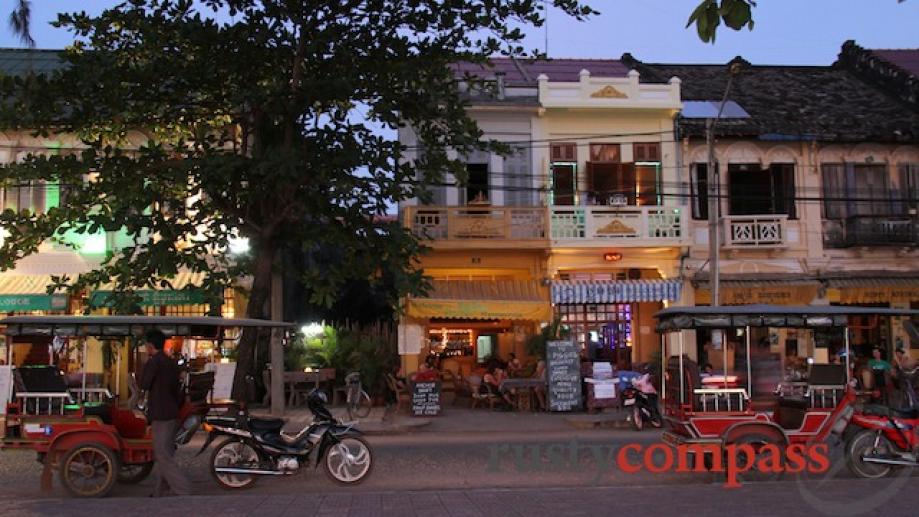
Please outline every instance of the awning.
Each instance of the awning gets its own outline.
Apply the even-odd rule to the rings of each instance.
[[[134,291],[141,299],[140,306],[165,306],[188,305],[198,305],[208,303],[207,293],[203,290],[194,288],[204,282],[204,274],[187,271],[181,271],[174,278],[170,279],[171,289],[143,290]],[[114,291],[115,283],[103,285],[90,295],[90,304],[97,307],[108,306],[112,304],[111,296]]]
[[[827,280],[828,298],[832,302],[848,304],[897,303],[919,301],[919,277],[869,277],[853,278],[832,278]]]
[[[552,285],[552,304],[583,304],[649,302],[676,301],[681,297],[682,281],[678,279],[648,279],[646,280],[589,281],[555,281]]]
[[[46,290],[53,282],[50,275],[0,275],[0,312],[37,311],[66,311],[68,299],[67,294],[57,294],[49,295]]]
[[[775,305],[808,305],[819,295],[820,283],[815,280],[789,279],[762,279],[748,278],[740,279],[722,280],[719,285],[720,293],[720,305],[727,305],[770,304]],[[695,292],[695,304],[711,304],[711,293],[708,282],[704,282]]]
[[[432,289],[426,298],[408,298],[406,302],[406,312],[408,316],[416,318],[489,319],[548,321],[553,317],[546,290],[535,281],[434,281],[432,283]]]

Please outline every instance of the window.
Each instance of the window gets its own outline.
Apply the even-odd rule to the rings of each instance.
[[[504,158],[505,198],[505,204],[511,206],[535,206],[533,183],[531,179],[531,157],[529,148],[519,146],[513,154]]]
[[[886,164],[822,164],[821,169],[823,185],[824,215],[825,219],[842,219],[858,216],[886,216],[903,214],[909,205],[909,195],[916,199],[916,167],[900,167],[900,187],[899,192],[890,185],[890,175]]]
[[[487,201],[489,197],[488,168],[488,164],[475,164],[471,163],[466,166],[467,171],[466,202],[481,201]]]
[[[617,163],[621,162],[621,150],[619,144],[590,144],[590,162],[598,162]]]
[[[915,215],[919,209],[919,164],[901,164],[899,167],[899,190],[903,201],[903,205],[900,212],[906,214]]]
[[[573,143],[553,143],[550,147],[550,157],[553,162],[558,161],[573,162],[577,162],[577,146]]]
[[[660,144],[656,142],[651,143],[637,143],[633,144],[633,161],[638,162],[660,162]]]
[[[697,163],[692,165],[691,176],[692,215],[694,219],[700,219],[704,220],[708,218],[708,204],[709,198],[708,193],[707,164],[703,163]]]
[[[588,177],[590,196],[594,203],[604,205],[613,204],[620,199],[629,205],[636,205],[636,170],[634,164],[628,163],[616,163],[588,162]]]
[[[731,164],[728,169],[729,177],[729,214],[737,215],[787,214],[790,218],[795,219],[794,164],[772,164],[768,169],[763,169],[757,164]]]
[[[46,209],[46,189],[51,187],[43,182],[34,180],[32,181],[21,181],[10,185],[0,189],[0,208],[17,212],[26,211],[37,213],[43,213]],[[54,184],[55,192],[54,201],[56,206],[59,196],[57,186]]]

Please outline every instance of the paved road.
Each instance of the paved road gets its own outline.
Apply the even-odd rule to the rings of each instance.
[[[685,516],[842,516],[870,514],[892,516],[916,515],[919,484],[914,477],[890,480],[835,479],[823,482],[785,482],[751,484],[731,491],[715,484],[617,487],[553,487],[549,488],[400,491],[377,491],[367,492],[338,490],[326,493],[267,495],[250,492],[244,495],[197,496],[157,499],[143,498],[113,498],[93,500],[44,499],[40,500],[8,499],[3,501],[3,516],[54,515],[82,516],[155,515],[161,516],[210,515],[231,516],[258,515],[263,517],[300,516],[399,517],[408,516],[431,517],[549,516],[562,515],[569,517],[617,514],[630,517]]]

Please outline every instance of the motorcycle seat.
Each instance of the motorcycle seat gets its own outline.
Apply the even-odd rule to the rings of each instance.
[[[269,418],[265,419],[257,418],[251,418],[248,423],[250,430],[257,432],[279,432],[285,423],[283,419],[277,418]]]
[[[888,408],[890,407],[873,404],[864,406],[863,410],[866,414],[880,416],[896,417],[906,419],[914,419],[919,418],[919,409],[914,408],[904,409]]]

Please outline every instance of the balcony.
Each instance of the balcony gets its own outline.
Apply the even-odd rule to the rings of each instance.
[[[839,220],[827,220],[823,222],[824,236],[824,245],[829,248],[844,248],[858,246],[884,246],[907,247],[919,246],[919,218],[910,215],[898,216],[873,216],[853,216]]]
[[[503,241],[531,241],[540,245],[546,240],[546,213],[543,207],[467,206],[458,207],[426,206],[409,206],[404,208],[404,221],[418,238],[439,241],[490,241],[496,243]]]
[[[424,206],[408,206],[403,209],[403,220],[417,237],[448,245],[474,241],[476,245],[499,246],[502,241],[514,241],[515,246],[546,247],[550,239],[555,245],[597,247],[620,246],[630,247],[649,246],[673,246],[683,244],[687,235],[682,209],[677,207],[641,206],[580,206],[514,207],[465,206],[459,207]]]
[[[554,206],[549,208],[550,216],[551,239],[560,243],[605,246],[615,245],[622,246],[663,245],[678,245],[685,234],[681,209],[655,206],[623,206],[619,207],[601,206]]]
[[[724,218],[724,232],[725,236],[724,247],[734,249],[762,249],[787,247],[787,215],[756,215],[752,216],[729,216]]]

